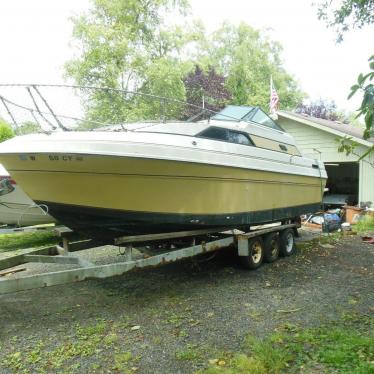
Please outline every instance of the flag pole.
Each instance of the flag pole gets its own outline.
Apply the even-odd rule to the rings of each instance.
[[[272,74],[270,77],[270,92],[269,105],[270,113],[272,113],[272,95],[273,87],[273,83]]]
[[[273,83],[273,79],[271,74],[270,79],[270,98],[269,107],[270,117],[275,120],[279,119],[278,118],[277,111],[278,107],[279,97],[275,89]]]

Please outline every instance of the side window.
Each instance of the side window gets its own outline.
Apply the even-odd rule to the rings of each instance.
[[[228,134],[229,140],[227,141],[234,143],[245,145],[252,145],[254,144],[250,141],[249,137],[242,133],[235,132],[228,130]]]
[[[210,127],[199,134],[198,136],[201,137],[218,140],[224,141],[228,141],[227,132],[227,130],[223,128],[215,127]]]
[[[227,129],[223,128],[215,127],[211,127],[198,134],[199,138],[200,137],[229,142],[243,145],[254,146],[254,144],[250,138],[247,134]]]

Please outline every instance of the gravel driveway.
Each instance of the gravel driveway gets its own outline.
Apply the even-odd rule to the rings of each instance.
[[[346,236],[333,243],[319,245],[317,241],[300,243],[296,255],[266,265],[255,271],[242,270],[237,264],[235,256],[228,250],[207,261],[192,260],[128,274],[107,280],[95,280],[74,284],[22,292],[0,296],[0,373],[27,372],[58,372],[101,373],[105,372],[172,373],[191,373],[208,366],[209,360],[225,352],[238,351],[246,335],[265,337],[284,324],[311,327],[339,318],[345,313],[374,313],[374,245],[363,243],[360,236]]]

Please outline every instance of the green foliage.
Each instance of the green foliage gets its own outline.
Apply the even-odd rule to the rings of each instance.
[[[129,351],[121,352],[120,348],[123,344],[117,334],[120,330],[120,336],[127,335],[123,328],[108,321],[98,320],[96,324],[83,326],[77,324],[75,331],[59,340],[54,342],[54,335],[45,338],[44,341],[35,342],[34,339],[30,345],[19,347],[16,345],[12,347],[12,351],[3,356],[3,360],[0,364],[0,368],[7,371],[25,373],[49,373],[53,372],[74,373],[82,372],[80,365],[83,357],[91,359],[90,369],[84,370],[84,372],[104,372],[103,366],[105,365],[107,372],[130,373],[134,372],[132,369],[142,356],[135,356]],[[14,343],[16,343],[18,337],[14,336]]]
[[[363,94],[363,99],[360,107],[358,111],[357,117],[364,116],[366,129],[364,133],[364,138],[367,139],[374,136],[374,86],[373,82],[374,76],[374,54],[369,59],[369,64],[370,70],[366,75],[361,74],[358,76],[357,83],[351,87],[351,92],[348,98],[350,98],[358,92],[361,91]]]
[[[374,86],[373,82],[374,76],[374,55],[369,58],[369,64],[370,70],[366,75],[360,74],[357,79],[357,83],[351,87],[351,91],[348,97],[349,99],[360,91],[363,95],[363,100],[356,116],[356,118],[363,116],[365,122],[364,139],[368,139],[374,137]],[[348,154],[352,153],[353,155],[356,145],[349,138],[345,138],[340,141],[339,147],[339,151]],[[360,159],[370,157],[374,152],[374,144],[362,155],[360,155]]]
[[[360,221],[358,221],[356,225],[355,223],[354,229],[358,232],[363,232],[374,231],[374,216],[365,215]]]
[[[360,28],[366,25],[370,25],[374,23],[374,0],[345,0],[338,2],[338,6],[334,8],[332,0],[324,0],[318,4],[318,14],[319,18],[325,21],[329,27],[336,28],[338,35],[338,41],[342,41],[344,32],[348,31],[352,27]],[[365,75],[361,73],[358,77],[357,84],[351,87],[351,92],[348,97],[349,99],[359,91],[363,92],[363,99],[357,117],[363,115],[365,120],[366,129],[364,133],[364,140],[373,136],[374,128],[374,86],[371,82],[374,77],[374,55],[369,58],[369,62],[371,71]],[[349,144],[345,138],[339,146],[339,151],[344,151],[348,154],[353,152],[354,146]],[[365,154],[360,157],[361,159],[373,153],[374,147],[373,145]]]
[[[249,336],[245,341],[242,353],[235,354],[225,367],[220,367],[218,362],[206,370],[199,371],[200,374],[239,374],[243,373],[268,374],[278,373],[287,371],[292,372],[336,372],[349,374],[354,373],[374,373],[374,348],[373,317],[353,316],[348,319],[329,324],[321,327],[301,330],[295,326],[285,325],[283,330],[263,340]]]
[[[188,35],[179,28],[168,29],[163,26],[163,18],[168,10],[175,9],[182,11],[186,10],[186,3],[182,0],[152,0],[148,1],[134,0],[130,1],[120,0],[94,0],[92,9],[86,14],[80,17],[73,18],[74,26],[74,37],[81,52],[79,57],[67,63],[66,68],[67,75],[73,78],[78,85],[106,87],[114,89],[118,88],[128,91],[138,91],[149,94],[166,96],[184,99],[184,91],[182,85],[183,68],[178,63],[178,58],[174,56],[182,44],[187,43],[189,39]],[[88,119],[112,123],[138,119],[146,119],[152,115],[154,110],[160,110],[160,104],[154,108],[147,108],[147,113],[133,112],[134,107],[138,108],[139,102],[144,109],[145,96],[141,97],[114,91],[102,90],[86,90],[83,99],[88,115]],[[159,82],[154,81],[156,75]],[[170,69],[170,76],[166,73]],[[175,108],[170,111],[175,113]]]
[[[179,101],[185,102],[186,98],[186,92],[183,80],[186,68],[183,64],[179,64],[171,58],[164,57],[155,61],[146,71],[146,79],[141,88],[140,92],[146,94],[174,99],[166,103],[162,100],[155,100],[150,97],[144,96],[138,97],[136,104],[133,109],[133,113],[138,113],[137,117],[142,117],[146,119],[153,119],[157,118],[171,119],[180,118],[185,107]]]
[[[14,133],[10,125],[0,118],[0,142],[2,142],[11,138],[14,137]]]
[[[256,361],[260,362],[267,372],[275,373],[279,372],[286,367],[288,362],[291,361],[292,356],[285,348],[275,345],[270,339],[266,340],[259,340],[250,336],[245,340],[245,347],[248,352],[256,358]]]
[[[328,326],[316,329],[305,330],[294,334],[287,334],[280,338],[284,344],[286,344],[295,357],[295,361],[301,364],[320,363],[341,373],[369,373],[374,371],[373,364],[371,363],[374,358],[374,336],[372,328],[373,319],[362,317],[361,326],[367,324],[366,328],[368,332],[358,330],[356,325],[346,325],[342,323],[335,326]],[[305,352],[305,347],[309,348],[306,355]]]
[[[58,239],[52,232],[44,231],[39,231],[37,232],[29,232],[10,234],[4,234],[0,235],[0,252],[10,251],[20,249],[41,247],[58,243]]]
[[[214,66],[218,73],[226,76],[226,84],[233,97],[231,104],[244,105],[254,105],[259,106],[266,110],[269,106],[270,76],[272,77],[280,99],[280,107],[284,109],[295,107],[297,103],[301,101],[303,95],[297,87],[295,80],[283,69],[280,55],[283,47],[277,42],[271,41],[265,34],[244,23],[237,25],[225,23],[222,27],[206,39],[205,45],[201,46],[199,59],[202,66]]]
[[[338,2],[334,2],[330,0],[324,0],[318,3],[318,17],[326,22],[329,27],[335,28],[338,34],[338,41],[343,40],[343,34],[351,28],[361,28],[366,25],[374,24],[374,0],[343,0]]]
[[[186,90],[190,90],[185,80],[197,64],[209,74],[209,65],[223,78],[226,91],[232,92],[232,103],[258,105],[266,109],[269,101],[269,82],[271,74],[281,99],[281,108],[292,108],[302,99],[302,94],[298,89],[295,81],[283,68],[280,58],[281,46],[258,31],[243,23],[237,26],[227,24],[211,35],[207,35],[201,23],[197,22],[183,26],[167,26],[165,18],[169,10],[174,9],[183,14],[187,8],[186,1],[158,0],[143,1],[139,0],[94,0],[92,9],[85,15],[73,19],[75,44],[79,52],[78,57],[66,63],[66,72],[78,85],[103,87],[125,90],[126,93],[110,90],[84,90],[82,96],[87,115],[86,119],[107,123],[163,118],[167,119],[180,118],[184,106],[175,101],[164,105],[163,100],[153,100],[144,94],[164,97],[181,101],[186,100]],[[208,103],[212,95],[207,91]],[[86,122],[83,127],[93,127]],[[136,95],[128,91],[136,92],[144,95]]]
[[[15,134],[18,135],[23,135],[37,133],[41,132],[42,130],[41,126],[37,123],[29,121],[23,123],[16,129]]]
[[[187,361],[191,361],[196,360],[201,358],[201,352],[197,346],[188,344],[185,350],[176,352],[175,355],[176,359],[178,360]]]

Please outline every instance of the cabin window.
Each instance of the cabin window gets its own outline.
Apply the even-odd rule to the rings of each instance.
[[[250,138],[246,133],[236,131],[224,128],[216,127],[211,127],[198,134],[198,137],[200,137],[217,140],[233,143],[239,144],[243,145],[254,146],[254,144]]]
[[[282,144],[279,144],[279,148],[283,151],[287,152],[287,150],[288,150],[286,146]]]

